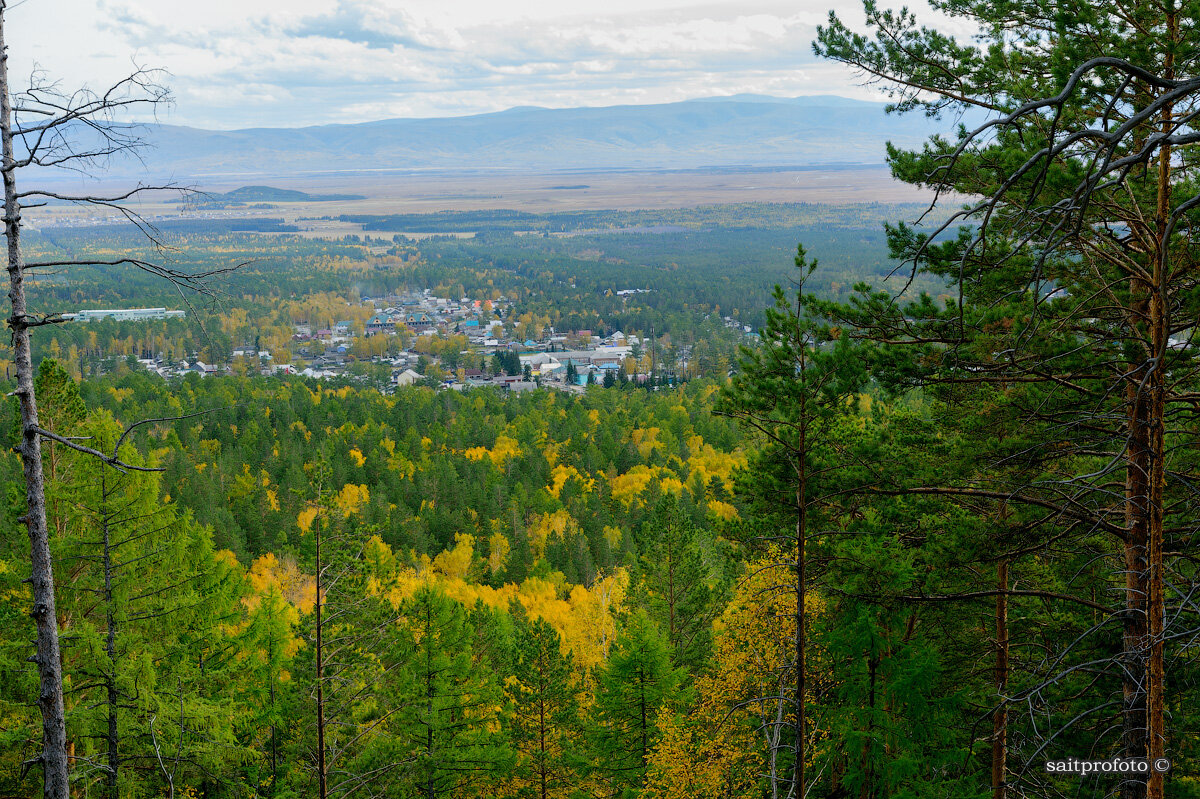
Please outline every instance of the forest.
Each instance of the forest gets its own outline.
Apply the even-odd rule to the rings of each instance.
[[[769,791],[771,773],[795,769],[794,711],[782,699],[797,676],[794,639],[804,630],[804,767],[832,796],[852,785],[877,795],[985,796],[996,743],[993,733],[999,640],[1004,640],[1006,691],[1045,713],[1032,720],[1015,707],[1003,720],[1013,770],[1040,745],[1037,723],[1056,731],[1056,752],[1095,752],[1107,721],[1093,710],[1098,692],[1120,692],[1119,670],[1105,670],[1118,643],[1102,632],[1120,576],[1104,564],[1115,550],[1108,534],[1064,520],[1046,531],[1049,501],[996,490],[1035,466],[1018,460],[1007,473],[981,475],[982,465],[1026,450],[1039,432],[1020,428],[1023,398],[987,387],[913,390],[880,379],[906,370],[795,311],[798,297],[780,293],[758,348],[744,352],[739,376],[725,385],[695,380],[671,392],[592,387],[583,395],[406,388],[389,397],[367,388],[263,377],[188,378],[173,384],[136,372],[77,381],[54,359],[42,360],[37,388],[46,429],[109,450],[133,420],[168,420],[136,428],[120,445],[123,462],[162,470],[121,472],[51,440],[46,447],[47,503],[59,583],[68,730],[76,784],[126,796],[187,795],[592,796],[747,796]],[[23,794],[22,765],[36,745],[35,674],[22,666],[28,636],[6,633],[1,640],[4,793]],[[14,540],[0,558],[7,632],[24,627],[23,548]],[[803,616],[796,614],[797,555],[788,546],[798,488],[805,491]],[[1077,781],[1028,770],[1021,777],[1047,793]],[[1185,687],[1171,697],[1172,718],[1185,725],[1195,698]],[[1172,766],[1186,775],[1195,753],[1189,736],[1178,737]],[[778,434],[799,423],[808,437],[798,462],[798,441]],[[7,486],[20,484],[18,457],[4,458]],[[14,493],[5,513],[14,527],[23,505]],[[1187,796],[1195,783],[1181,775],[1172,795]],[[6,430],[20,422],[11,404]]]
[[[193,221],[130,233],[107,227],[22,230],[21,199],[62,197],[17,190],[20,169],[95,161],[132,144],[126,129],[98,123],[100,145],[74,150],[57,136],[81,118],[106,121],[111,96],[30,94],[0,106],[11,331],[4,378],[0,568],[0,796],[343,797],[570,799],[1186,799],[1200,796],[1200,577],[1197,572],[1200,405],[1200,253],[1194,58],[1197,8],[1177,5],[963,2],[935,4],[975,33],[963,41],[866,2],[864,23],[832,14],[816,29],[815,54],[879,82],[898,113],[923,112],[947,125],[920,150],[887,149],[894,178],[934,193],[933,207],[761,205],[537,214],[508,210],[353,218],[364,233],[334,242],[303,238],[280,219]],[[617,380],[478,385],[464,378],[478,355],[465,332],[429,334],[420,347],[463,375],[378,386],[351,371],[327,380],[247,367],[160,376],[141,366],[140,356],[221,360],[236,347],[287,365],[309,329],[339,325],[369,342],[341,356],[365,361],[413,341],[406,325],[371,339],[365,298],[408,292],[492,325],[494,313],[549,356],[619,330],[638,334]],[[59,314],[85,308],[176,303],[187,305],[187,319],[75,324]],[[702,367],[675,381],[639,361],[676,348],[705,354]],[[167,96],[140,70],[122,90],[154,109]],[[499,372],[521,366],[515,343],[494,357]],[[0,95],[9,98],[6,59],[0,57]],[[77,200],[119,210],[124,198]]]
[[[734,548],[718,533],[739,518],[731,497],[735,471],[745,460],[733,422],[710,414],[716,386],[693,383],[675,395],[598,389],[579,399],[551,391],[506,397],[492,390],[461,394],[414,387],[387,398],[377,392],[260,378],[192,379],[174,388],[143,374],[76,384],[54,360],[44,360],[38,378],[49,427],[64,434],[86,432],[96,441],[119,436],[118,418],[180,416],[174,425],[148,429],[125,444],[164,471],[121,475],[71,450],[47,451],[57,559],[74,577],[61,585],[74,757],[115,771],[120,795],[154,795],[166,780],[212,795],[306,795],[312,789],[306,753],[313,743],[304,708],[309,701],[318,533],[334,571],[322,596],[329,649],[327,697],[331,792],[346,793],[371,762],[373,790],[434,790],[436,795],[523,795],[544,780],[553,796],[593,786],[640,785],[661,706],[698,671],[711,647],[711,627],[734,583]],[[20,700],[31,675],[19,666],[22,639],[4,637],[4,651],[5,793],[18,793],[32,716]],[[608,702],[614,723],[641,725],[617,735],[584,723],[599,701]],[[23,591],[5,552],[4,593],[15,622]],[[643,690],[654,690],[653,713],[636,718],[628,704]],[[612,669],[614,693],[597,693],[605,669]],[[134,659],[128,673],[110,672],[106,664]],[[156,752],[170,750],[176,764],[165,772]],[[669,580],[657,572],[663,558],[679,570]],[[5,459],[9,482],[18,480],[16,458]],[[102,555],[89,549],[102,529]],[[397,612],[409,620],[389,632]]]

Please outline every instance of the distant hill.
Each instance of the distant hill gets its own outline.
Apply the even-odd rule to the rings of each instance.
[[[525,107],[475,116],[428,119],[402,119],[290,129],[274,128],[216,131],[165,125],[148,126],[148,137],[154,148],[140,152],[150,173],[156,177],[221,178],[387,170],[534,170],[683,169],[714,167],[807,166],[883,163],[886,141],[917,147],[935,130],[945,130],[950,123],[929,120],[922,115],[886,116],[883,104],[830,97],[781,98],[741,95],[656,105],[555,109]],[[133,161],[112,164],[113,172],[144,175],[140,164]],[[242,195],[238,200],[284,200],[278,193],[271,197]]]
[[[357,200],[366,199],[363,195],[343,194],[314,195],[301,191],[284,189],[263,185],[243,186],[229,192],[208,195],[211,200],[233,202],[308,202]]]

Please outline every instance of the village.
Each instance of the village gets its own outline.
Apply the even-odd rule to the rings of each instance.
[[[208,363],[198,359],[170,361],[162,357],[137,359],[146,370],[168,379],[193,374],[205,376],[233,373],[287,374],[318,379],[350,378],[365,381],[368,375],[385,391],[417,383],[457,391],[477,387],[497,387],[507,391],[527,391],[542,386],[579,393],[592,384],[608,386],[649,381],[654,361],[652,350],[638,336],[616,331],[600,336],[589,330],[558,331],[550,326],[536,332],[510,322],[513,310],[509,301],[438,298],[426,290],[360,300],[372,310],[368,319],[340,320],[325,328],[305,323],[295,323],[288,362],[280,364],[271,351],[246,344],[232,350],[227,363]],[[80,312],[76,321],[100,320],[107,314],[120,319],[162,318],[163,309],[131,309],[118,311]],[[677,370],[686,375],[688,351],[686,347],[668,364],[659,364],[673,379]],[[517,338],[518,328],[528,337]]]

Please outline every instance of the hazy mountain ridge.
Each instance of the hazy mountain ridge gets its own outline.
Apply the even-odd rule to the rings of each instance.
[[[262,185],[241,186],[243,187],[224,193],[208,195],[208,199],[215,201],[240,202],[308,202],[331,201],[358,200],[365,199],[364,195],[348,194],[311,194],[302,191]]]
[[[742,95],[655,105],[552,109],[525,107],[467,117],[387,120],[292,129],[269,128],[217,131],[166,125],[147,126],[150,148],[141,152],[146,171],[155,176],[278,175],[335,171],[392,170],[468,170],[675,169],[740,166],[784,166],[883,163],[885,141],[916,147],[944,124],[916,115],[886,115],[882,104],[831,97],[778,98]],[[129,174],[144,173],[140,162],[114,163],[113,170]]]

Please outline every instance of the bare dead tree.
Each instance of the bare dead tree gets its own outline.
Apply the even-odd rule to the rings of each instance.
[[[171,101],[160,72],[139,67],[104,91],[81,90],[69,93],[36,73],[28,89],[16,91],[11,83],[5,25],[9,3],[0,0],[0,141],[4,195],[4,234],[6,239],[11,311],[7,321],[12,335],[21,431],[18,448],[24,470],[26,511],[20,520],[26,525],[31,547],[32,616],[37,628],[36,654],[30,658],[39,669],[39,706],[42,718],[42,751],[30,764],[42,766],[45,798],[66,799],[69,793],[70,761],[66,736],[57,612],[46,510],[41,447],[42,438],[50,438],[86,452],[87,448],[51,434],[39,424],[31,349],[31,334],[36,328],[64,321],[60,312],[35,312],[29,308],[24,280],[29,270],[108,263],[140,269],[167,280],[181,291],[208,292],[208,279],[229,269],[191,273],[162,264],[127,257],[104,263],[90,259],[25,263],[21,249],[22,209],[52,199],[116,210],[157,244],[162,244],[154,227],[123,203],[147,192],[179,188],[171,184],[143,184],[107,195],[73,195],[18,186],[18,175],[24,170],[64,169],[85,173],[103,166],[111,158],[133,154],[144,145],[142,126],[120,120],[127,114],[146,114]],[[112,465],[121,465],[115,456],[90,451]]]

